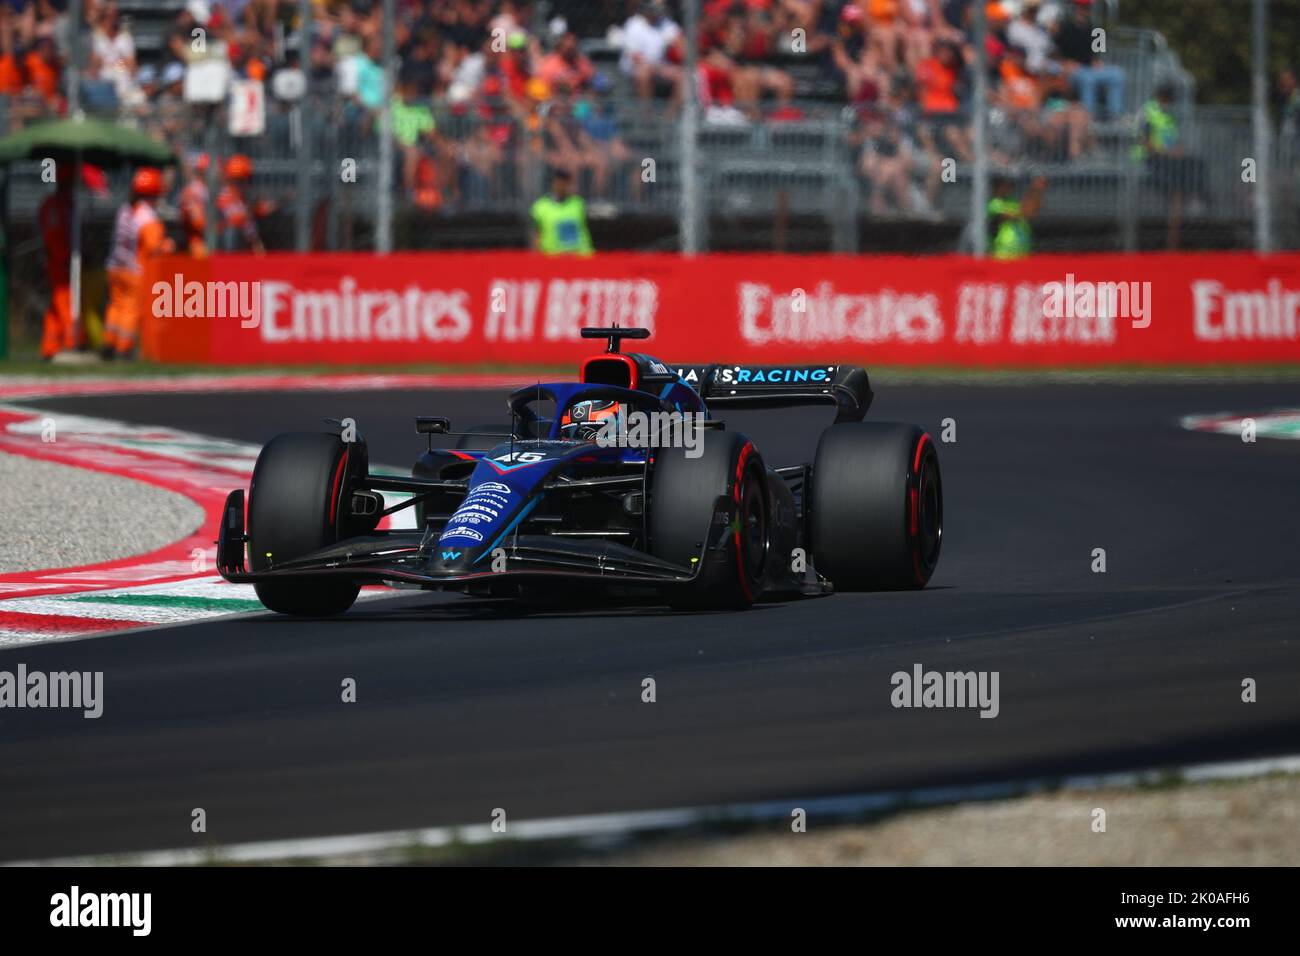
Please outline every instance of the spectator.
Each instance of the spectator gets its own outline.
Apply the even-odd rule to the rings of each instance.
[[[588,257],[593,254],[593,246],[587,224],[584,200],[573,192],[575,184],[571,173],[562,167],[552,172],[550,193],[539,198],[532,206],[531,215],[534,226],[534,249],[547,255],[575,254]]]
[[[173,103],[177,105],[184,103],[183,89],[186,72],[186,67],[178,62],[170,62],[165,65],[159,75],[158,87],[155,95],[161,101]]]
[[[186,63],[193,56],[194,30],[206,26],[211,14],[203,3],[191,2],[180,10],[173,24],[166,32],[164,38],[164,47],[173,59]],[[197,18],[202,13],[202,19]]]
[[[265,45],[261,37],[253,33],[249,33],[240,41],[229,46],[228,51],[233,75],[245,80],[264,81],[269,71],[267,57],[263,51]]]
[[[1116,118],[1123,114],[1125,73],[1120,67],[1104,63],[1093,48],[1091,5],[1087,0],[1076,0],[1071,14],[1059,27],[1055,43],[1060,53],[1065,71],[1078,93],[1082,107],[1091,115],[1103,115],[1108,118]],[[1105,114],[1099,114],[1099,95],[1105,93]]]
[[[509,34],[507,40],[507,51],[499,61],[499,68],[504,81],[504,93],[513,112],[521,119],[525,119],[533,113],[534,101],[545,98],[545,86],[529,85],[533,79],[533,59],[526,34],[520,30]]]
[[[650,99],[656,92],[667,91],[675,101],[679,99],[682,75],[682,66],[669,61],[669,52],[681,34],[680,27],[668,17],[662,0],[645,0],[640,11],[631,17],[624,26],[623,50],[620,60],[620,70],[634,80],[638,95],[643,99]]]
[[[58,53],[62,56],[65,52],[61,47],[67,31],[67,0],[37,0],[33,5],[35,12],[34,36],[38,40],[46,38],[54,41]]]
[[[25,73],[29,84],[42,98],[47,108],[54,112],[60,111],[63,99],[62,78],[62,64],[53,37],[49,35],[37,37],[34,45],[24,59]]]
[[[713,66],[726,72],[734,100],[751,118],[758,118],[758,102],[764,94],[772,94],[780,105],[788,104],[793,95],[793,83],[788,73],[772,65],[770,61],[777,48],[773,39],[771,19],[761,7],[749,8],[741,1],[727,8],[723,14],[701,30],[701,48]]]
[[[355,77],[356,101],[365,109],[372,112],[378,111],[383,103],[384,95],[385,75],[382,63],[383,40],[381,36],[373,34],[352,58],[352,67]]]
[[[8,7],[0,7],[0,95],[16,96],[22,93],[26,85],[26,80],[21,67],[19,58],[16,54],[14,42],[15,38],[9,23],[11,15]]]
[[[183,92],[186,67],[177,62],[170,62],[162,70],[156,86],[156,91],[151,93],[149,102],[138,107],[147,127],[169,140],[184,133],[187,120],[190,116]]]
[[[1279,116],[1279,145],[1282,151],[1294,155],[1300,135],[1300,84],[1293,69],[1285,68],[1279,72],[1276,90],[1276,105]],[[1277,178],[1281,191],[1279,205],[1289,210],[1297,206],[1296,191],[1300,181],[1300,171],[1293,162],[1290,169],[1281,169]]]
[[[870,182],[870,212],[879,217],[895,214],[928,218],[938,218],[934,205],[941,182],[942,163],[917,126],[915,113],[901,93],[885,95],[879,108],[858,112],[862,123],[860,171]],[[924,194],[914,185],[913,176],[923,176],[926,186]],[[892,211],[887,200],[893,197]]]
[[[147,115],[151,106],[150,102],[160,91],[160,79],[157,68],[152,64],[143,64],[136,73],[136,88],[138,95],[132,103],[123,105],[130,105],[138,115]]]
[[[428,103],[417,96],[419,92],[415,73],[405,69],[398,79],[398,88],[391,105],[391,116],[393,136],[401,151],[402,181],[406,194],[414,200],[417,192],[417,178],[421,176],[419,203],[421,208],[432,209],[441,204],[442,194],[441,183],[445,181],[438,173],[437,155],[446,151],[436,132],[436,123]]]
[[[518,10],[519,5],[512,0],[501,0],[500,6],[497,13],[491,17],[488,23],[488,31],[500,35],[508,36],[512,34],[524,32],[525,22]]]
[[[424,7],[424,20],[433,24],[447,44],[467,53],[479,49],[491,38],[489,24],[490,5],[479,0],[445,0],[435,3],[426,3]],[[504,37],[520,27],[512,10],[506,23],[502,28]]]
[[[940,0],[903,0],[900,10],[900,19],[905,61],[909,72],[914,74],[919,63],[929,57],[936,42],[940,40],[962,41],[961,32],[949,26],[944,16]]]
[[[480,91],[489,71],[497,71],[498,55],[492,48],[492,41],[489,39],[482,42],[479,49],[472,52],[456,47],[451,48],[456,51],[447,97],[453,105],[471,101]]]
[[[484,198],[495,198],[500,182],[499,173],[508,152],[517,147],[517,126],[513,121],[509,108],[501,94],[502,82],[499,70],[485,65],[482,81],[478,83],[472,106],[476,121],[463,152],[469,189],[472,194]],[[490,41],[484,41],[485,51],[482,55],[486,64],[491,63],[496,55],[489,50]]]
[[[1070,90],[1063,93],[1056,90],[1049,95],[1044,109],[1043,140],[1049,159],[1057,162],[1080,159],[1095,148],[1095,141],[1090,114],[1081,104],[1077,92]]]
[[[1038,77],[1027,68],[1027,54],[1023,48],[1013,45],[1007,48],[998,68],[1000,82],[996,93],[997,101],[1014,119],[1028,126],[1035,125],[1036,115],[1043,102],[1043,89]]]
[[[323,36],[315,39],[312,44],[308,62],[309,66],[307,73],[309,84],[315,89],[321,89],[323,84],[332,84],[337,82],[339,72],[337,63],[329,39]]]
[[[1280,129],[1283,137],[1293,141],[1300,130],[1300,85],[1293,70],[1287,67],[1280,72],[1278,82],[1278,105],[1280,117]]]
[[[874,48],[869,48],[865,14],[855,3],[848,3],[839,13],[835,39],[828,48],[829,62],[844,80],[847,99],[851,102],[874,102],[888,85]]]
[[[1035,75],[1042,75],[1048,69],[1048,60],[1053,48],[1051,37],[1038,21],[1040,9],[1040,0],[1023,0],[1019,15],[1006,26],[1006,39],[1008,44],[1023,49],[1025,56],[1025,70]]]
[[[887,198],[892,195],[896,213],[911,212],[910,179],[912,160],[910,148],[893,118],[878,112],[869,115],[866,121],[865,137],[860,163],[861,170],[871,183],[870,198],[870,211],[873,216],[883,217],[889,214]]]
[[[698,63],[696,85],[697,97],[702,107],[705,121],[712,125],[745,125],[748,121],[746,115],[736,108],[734,89],[732,82],[732,63],[719,51],[713,50]]]
[[[775,0],[766,5],[773,22],[774,30],[778,36],[790,38],[790,47],[793,47],[794,29],[804,30],[805,52],[812,53],[811,42],[817,30],[820,8],[827,5],[823,0]]]
[[[130,33],[122,28],[120,15],[116,2],[110,0],[100,8],[96,29],[93,33],[90,60],[90,76],[92,80],[112,88],[117,103],[129,103],[138,99],[139,93],[134,80],[137,65],[134,41]]]
[[[554,50],[544,58],[537,74],[553,88],[562,83],[575,92],[585,91],[595,74],[595,68],[587,57],[581,54],[576,34],[567,31],[559,39]]]
[[[943,163],[932,139],[923,135],[924,128],[919,122],[914,100],[915,91],[908,81],[900,82],[898,91],[887,96],[885,102],[885,108],[899,129],[910,156],[912,177],[922,177],[925,185],[923,194],[914,188],[910,191],[911,212],[924,218],[934,219],[941,218],[937,210],[937,196],[942,183]]]
[[[902,34],[898,26],[900,0],[865,0],[865,4],[869,26],[869,42],[878,58],[882,70],[888,75],[893,76],[899,71]]]
[[[576,114],[568,84],[561,83],[554,91],[555,95],[547,110],[546,127],[546,161],[550,167],[566,171],[575,184],[581,184],[583,171],[591,172],[593,191],[600,196],[605,196],[608,184],[609,163],[606,154],[598,148]]]
[[[442,44],[439,36],[434,29],[419,29],[413,33],[411,40],[402,53],[400,71],[409,77],[418,96],[430,96],[441,84],[440,62],[442,55]]]
[[[938,41],[932,56],[922,61],[918,66],[916,78],[923,117],[931,129],[937,148],[945,152],[951,151],[963,161],[970,161],[973,155],[969,135],[964,127],[960,95],[964,80],[964,66],[961,49],[952,41]]]
[[[462,154],[464,162],[465,193],[470,199],[485,200],[500,198],[500,171],[505,159],[506,145],[510,143],[514,125],[507,123],[493,123],[494,113],[489,105],[484,103],[479,106],[480,116],[462,147]]]
[[[5,30],[12,33],[17,47],[24,50],[31,48],[36,36],[36,23],[37,5],[35,0],[4,0]]]
[[[613,105],[607,98],[613,84],[606,75],[597,72],[591,84],[592,96],[579,102],[575,108],[575,113],[594,148],[601,152],[609,169],[620,170],[627,166],[631,157],[630,153],[621,136]],[[630,179],[633,198],[640,200],[642,183],[639,169],[633,169]]]

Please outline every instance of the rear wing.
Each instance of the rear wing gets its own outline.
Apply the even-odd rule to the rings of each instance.
[[[861,421],[869,408],[873,397],[866,371],[858,366],[809,365],[755,366],[714,364],[710,365],[671,365],[672,370],[711,406],[731,406],[749,408],[784,407],[805,404],[833,404],[837,407],[836,422]]]

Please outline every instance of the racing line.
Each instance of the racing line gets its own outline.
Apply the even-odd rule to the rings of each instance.
[[[936,437],[945,483],[945,541],[938,571],[926,592],[849,595],[758,607],[741,614],[679,614],[651,607],[603,608],[581,594],[567,606],[526,612],[493,602],[419,592],[363,603],[339,619],[298,621],[260,613],[0,650],[0,670],[103,670],[104,717],[84,721],[79,711],[9,710],[0,724],[0,860],[29,859],[485,823],[501,807],[511,820],[816,797],[1233,760],[1300,752],[1300,572],[1295,557],[1300,531],[1300,442],[1182,429],[1183,416],[1222,413],[1225,419],[1300,406],[1300,385],[901,386],[880,388],[870,418],[915,421]],[[28,407],[162,426],[253,444],[331,418],[355,418],[376,462],[412,462],[422,448],[412,415],[449,415],[455,427],[496,421],[505,403],[501,392],[389,390],[32,399]],[[893,709],[889,675],[919,663],[926,669],[1000,671],[1000,716],[982,720],[976,710]],[[823,411],[730,414],[727,426],[749,433],[770,465],[792,464],[811,456]],[[657,703],[641,703],[642,678],[656,678]],[[191,833],[191,812],[206,810],[207,833]],[[1257,681],[1258,702],[1242,702],[1242,679]],[[956,443],[939,441],[944,418],[956,420]],[[1094,548],[1105,548],[1107,573],[1092,573]],[[357,702],[341,702],[344,679],[356,679]]]

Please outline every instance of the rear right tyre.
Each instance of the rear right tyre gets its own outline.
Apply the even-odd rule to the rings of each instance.
[[[857,422],[832,425],[824,430],[818,446],[813,473],[810,531],[815,567],[841,591],[924,588],[937,566],[942,539],[943,506],[941,477],[935,444],[928,434],[911,424],[880,422]]]

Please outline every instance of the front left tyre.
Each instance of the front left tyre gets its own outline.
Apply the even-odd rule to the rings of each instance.
[[[682,448],[659,449],[654,459],[649,517],[650,551],[657,557],[684,567],[695,568],[709,537],[720,533],[721,547],[704,555],[705,565],[690,585],[666,591],[668,602],[675,608],[707,610],[744,609],[755,603],[761,593],[769,559],[770,517],[763,462],[752,442],[739,433],[709,430],[700,445],[700,457],[688,457]],[[729,499],[734,515],[731,526],[723,530],[711,524],[721,495]]]
[[[335,433],[284,433],[271,440],[259,454],[250,486],[248,510],[248,532],[251,569],[256,573],[339,541],[348,472],[366,468],[364,444],[347,444]],[[256,594],[266,608],[284,614],[315,616],[337,615],[349,609],[358,596],[360,586],[343,578],[321,577],[309,580],[262,582],[255,585]]]

